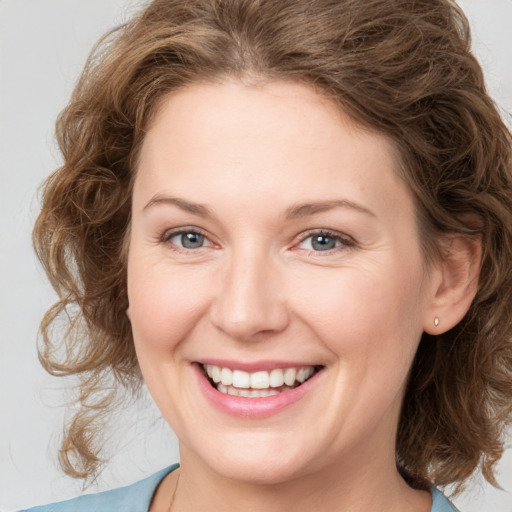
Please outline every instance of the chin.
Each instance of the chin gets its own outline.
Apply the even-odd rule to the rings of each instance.
[[[214,446],[196,451],[196,455],[215,473],[224,478],[255,485],[275,485],[289,481],[305,473],[310,465],[304,456],[304,450],[301,443],[297,443],[282,441],[281,436],[275,436],[275,440],[270,440],[268,435],[262,436],[266,439],[255,440],[256,435],[248,435],[245,440],[239,439],[232,442],[228,439],[226,443],[218,442]],[[211,437],[218,441],[219,437]]]
[[[229,460],[218,461],[212,469],[218,474],[226,478],[253,485],[264,485],[268,486],[281,484],[292,480],[301,474],[304,469],[304,462],[297,463],[285,460],[276,461],[274,457],[272,460],[261,460],[253,457],[252,459],[237,457]]]

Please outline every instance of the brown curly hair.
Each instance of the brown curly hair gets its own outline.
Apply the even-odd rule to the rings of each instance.
[[[493,467],[503,453],[504,430],[512,416],[512,137],[486,91],[480,66],[471,53],[469,25],[458,5],[448,0],[155,0],[133,19],[105,36],[93,52],[67,106],[58,119],[57,136],[65,163],[49,177],[44,187],[42,210],[34,230],[34,246],[60,299],[43,317],[40,358],[45,368],[54,375],[76,375],[79,379],[78,408],[66,430],[60,455],[64,471],[79,478],[93,475],[100,465],[98,428],[115,404],[116,389],[136,392],[142,383],[127,317],[126,258],[132,185],[139,151],[148,123],[166,94],[190,83],[224,78],[301,81],[312,85],[337,103],[354,120],[389,137],[400,155],[401,173],[415,196],[426,261],[434,257],[443,233],[482,238],[483,253],[478,293],[466,317],[454,328],[438,337],[424,334],[412,367],[398,428],[397,466],[413,485],[463,483],[477,468],[495,485]],[[54,329],[63,320],[67,326],[63,334]]]

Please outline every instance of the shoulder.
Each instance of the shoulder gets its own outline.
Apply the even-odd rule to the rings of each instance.
[[[459,512],[451,502],[437,489],[433,487],[432,492],[433,502],[431,512]]]
[[[116,512],[121,510],[124,512],[147,512],[154,493],[158,485],[165,476],[179,466],[175,464],[131,485],[99,493],[83,495],[73,499],[61,502],[31,508],[20,512],[89,512],[93,511],[104,512]]]

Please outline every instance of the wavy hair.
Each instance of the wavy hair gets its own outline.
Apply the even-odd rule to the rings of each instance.
[[[129,21],[103,38],[90,56],[69,103],[57,121],[57,137],[65,163],[45,181],[42,206],[33,234],[35,248],[60,299],[46,314],[41,325],[40,359],[46,370],[55,375],[75,375],[78,379],[77,408],[65,431],[60,457],[65,472],[76,477],[89,478],[100,468],[100,426],[111,411],[118,391],[138,392],[141,382],[127,311],[126,269],[127,235],[130,224],[131,190],[139,151],[148,123],[167,93],[192,83],[226,78],[298,81],[311,85],[337,103],[357,123],[388,136],[398,151],[402,174],[415,196],[425,259],[433,257],[444,234],[481,237],[483,248],[479,289],[467,315],[455,328],[437,337],[424,334],[411,370],[399,423],[396,452],[398,468],[414,486],[455,484],[459,486],[478,468],[495,485],[493,467],[502,455],[505,429],[512,420],[512,137],[487,93],[481,68],[471,52],[469,24],[460,8],[451,0],[155,0]]]

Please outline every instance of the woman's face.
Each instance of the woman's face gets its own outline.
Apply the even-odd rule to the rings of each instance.
[[[394,439],[407,375],[425,324],[433,320],[428,303],[433,290],[422,260],[411,192],[393,170],[397,164],[390,143],[382,136],[364,131],[310,87],[293,83],[274,82],[255,87],[228,80],[219,84],[197,84],[171,94],[160,108],[143,142],[134,190],[128,269],[129,314],[140,366],[152,396],[180,440],[182,463],[197,464],[230,478],[263,483],[281,482],[332,467],[354,471],[354,460],[369,471],[395,466]]]

